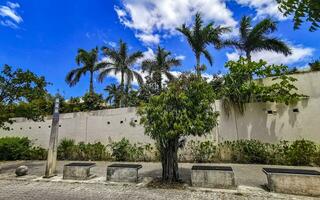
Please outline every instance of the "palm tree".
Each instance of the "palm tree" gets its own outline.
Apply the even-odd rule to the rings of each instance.
[[[66,79],[65,79],[69,86],[71,87],[75,85],[79,82],[81,77],[85,75],[88,71],[90,74],[90,84],[89,93],[93,95],[94,91],[93,80],[94,72],[98,71],[97,63],[98,57],[98,46],[90,51],[89,52],[83,49],[79,49],[76,58],[76,62],[79,67],[72,70],[67,74]],[[82,65],[82,66],[79,65],[83,64]]]
[[[279,39],[275,37],[268,37],[268,34],[275,32],[277,29],[277,23],[269,18],[264,19],[253,27],[251,25],[251,17],[245,16],[241,19],[239,31],[240,37],[238,40],[233,40],[225,41],[225,45],[232,46],[241,51],[245,53],[248,60],[251,61],[251,53],[264,50],[274,51],[275,52],[284,54],[286,56],[292,54],[291,50],[284,42]]]
[[[110,106],[111,105],[113,104],[116,108],[119,104],[119,100],[121,95],[120,92],[119,87],[115,84],[110,84],[112,85],[108,85],[104,90],[108,92],[108,96],[105,100],[110,102]]]
[[[120,89],[123,95],[122,96],[125,94],[125,87],[128,88],[131,84],[134,78],[137,80],[139,85],[143,84],[143,80],[140,74],[136,71],[132,69],[132,66],[136,63],[138,59],[143,57],[143,56],[142,52],[138,51],[131,54],[128,53],[128,51],[127,44],[121,40],[120,40],[119,44],[119,48],[117,49],[106,47],[102,47],[103,52],[105,56],[110,60],[106,61],[99,64],[99,69],[101,69],[99,76],[99,81],[103,82],[103,80],[108,74],[112,73],[116,74],[120,73],[121,77],[120,82]],[[126,79],[126,84],[125,82]]]
[[[186,24],[184,24],[180,27],[176,29],[183,34],[186,38],[194,53],[196,58],[196,66],[195,68],[199,76],[200,74],[202,69],[200,66],[200,60],[201,54],[203,54],[210,64],[211,66],[214,60],[207,49],[208,44],[212,44],[217,48],[221,48],[223,44],[223,43],[221,39],[221,35],[224,33],[230,32],[232,30],[228,27],[224,27],[218,26],[215,27],[213,22],[211,22],[205,26],[203,26],[203,21],[200,13],[196,13],[195,18],[194,24],[192,28],[188,28]]]
[[[146,71],[155,78],[158,86],[159,91],[161,91],[162,87],[162,75],[165,75],[170,81],[174,79],[174,77],[170,72],[170,68],[172,67],[181,65],[181,61],[178,59],[171,57],[171,52],[167,51],[159,46],[158,47],[155,58],[153,59],[148,59],[142,62],[142,69],[144,73]]]

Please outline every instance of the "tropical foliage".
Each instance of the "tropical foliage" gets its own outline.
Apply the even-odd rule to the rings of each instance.
[[[14,122],[9,118],[16,117],[23,117],[34,120],[41,120],[47,110],[43,107],[47,107],[46,100],[47,92],[46,88],[49,83],[45,79],[44,77],[40,77],[28,70],[24,71],[20,68],[13,70],[9,65],[4,65],[1,71],[0,76],[0,108],[1,112],[0,115],[0,128],[8,128],[4,123],[10,123]]]
[[[97,64],[98,58],[98,48],[96,47],[97,48],[93,49],[89,52],[85,50],[81,49],[78,50],[78,53],[76,57],[76,62],[79,67],[72,70],[68,73],[66,77],[66,82],[70,85],[68,86],[73,86],[77,84],[80,80],[81,77],[85,75],[89,72],[90,76],[90,82],[89,93],[92,94],[94,93],[94,88],[93,84],[94,72],[98,71],[99,69]],[[79,65],[83,64],[82,65],[82,66]]]
[[[159,91],[162,91],[162,87],[163,81],[162,75],[165,75],[169,81],[171,81],[175,78],[170,71],[172,67],[181,65],[181,61],[175,58],[171,57],[170,58],[171,54],[170,52],[165,50],[165,49],[158,46],[156,54],[154,59],[148,59],[143,61],[142,66],[142,70],[148,72],[151,77],[156,81],[158,88]]]
[[[178,163],[178,150],[182,137],[191,136],[201,136],[210,132],[217,123],[217,113],[213,111],[212,104],[215,99],[215,95],[209,84],[199,76],[193,75],[180,76],[180,79],[169,85],[168,89],[159,95],[151,97],[148,103],[144,104],[140,109],[138,113],[141,115],[141,122],[145,128],[145,133],[156,141],[160,154],[163,169],[162,176],[163,181],[174,182],[179,180]]]
[[[115,84],[110,84],[112,85],[109,85],[104,89],[107,93],[108,91],[108,97],[107,95],[106,101],[110,103],[109,104],[115,107],[119,107],[119,105],[121,97],[120,87]]]
[[[236,40],[229,40],[225,41],[224,45],[229,46],[233,46],[242,53],[243,52],[245,53],[247,58],[251,60],[252,53],[264,50],[272,51],[283,54],[287,56],[287,55],[291,54],[290,48],[282,41],[276,37],[269,37],[268,35],[276,31],[277,29],[277,23],[269,18],[264,19],[253,27],[252,28],[251,22],[251,18],[247,16],[243,16],[240,22],[239,32],[240,38]]]
[[[279,4],[279,9],[284,15],[285,16],[289,16],[293,15],[294,27],[296,29],[298,29],[301,25],[304,20],[310,22],[311,24],[310,28],[308,29],[311,31],[315,31],[319,28],[320,16],[320,1],[318,0],[276,0]]]
[[[315,60],[317,61],[314,61],[310,63],[309,62],[310,70],[313,71],[320,71],[320,60]]]
[[[221,37],[222,33],[226,33],[231,31],[229,27],[215,26],[213,21],[204,26],[202,18],[200,13],[196,13],[194,24],[192,28],[188,28],[186,24],[184,24],[180,27],[176,29],[183,34],[191,47],[195,55],[196,59],[196,64],[195,69],[198,75],[205,69],[204,65],[201,67],[200,58],[202,53],[211,65],[213,64],[213,59],[207,48],[209,44],[213,44],[217,48],[221,48],[223,44]]]
[[[119,72],[121,77],[120,82],[120,87],[122,95],[120,101],[120,106],[123,106],[124,96],[128,91],[134,78],[135,78],[140,85],[144,84],[143,83],[143,79],[137,71],[133,69],[134,64],[136,63],[138,59],[142,58],[143,56],[142,52],[138,51],[131,54],[129,54],[127,44],[121,40],[120,40],[118,49],[111,48],[107,47],[102,48],[104,54],[109,60],[100,63],[99,65],[102,69],[99,75],[99,81],[103,81],[107,74],[114,73],[116,76]]]
[[[225,64],[229,71],[224,77],[223,85],[217,91],[222,99],[226,110],[228,112],[232,106],[236,106],[241,113],[243,113],[245,108],[245,104],[251,102],[274,102],[290,104],[296,102],[304,96],[304,95],[297,93],[297,88],[293,85],[296,79],[287,75],[288,71],[287,67],[283,65],[269,65],[264,61],[260,60],[259,62],[249,61],[242,57],[237,61],[230,61]],[[267,79],[268,77],[271,83],[268,83],[268,78],[264,84],[263,79]]]

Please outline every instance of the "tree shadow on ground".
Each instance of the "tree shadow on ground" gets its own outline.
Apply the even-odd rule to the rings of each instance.
[[[191,169],[189,168],[179,167],[179,171],[181,182],[189,184],[191,181]],[[139,171],[139,176],[144,177],[161,178],[162,174],[162,170],[160,167],[159,169],[147,171],[142,172],[140,173]]]

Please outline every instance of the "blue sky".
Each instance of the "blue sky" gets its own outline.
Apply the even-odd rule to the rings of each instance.
[[[238,22],[243,15],[252,16],[254,24],[264,17],[272,17],[279,22],[278,31],[274,34],[288,42],[294,53],[288,57],[269,52],[260,52],[253,55],[253,59],[263,59],[276,64],[283,63],[289,66],[305,67],[310,60],[318,59],[320,51],[319,31],[311,33],[308,30],[308,24],[304,24],[299,30],[293,31],[291,17],[285,18],[277,10],[275,0],[160,0],[79,0],[75,1],[59,0],[18,0],[6,1],[0,0],[0,65],[8,64],[12,66],[31,70],[39,75],[43,75],[53,84],[47,88],[53,94],[59,89],[66,97],[83,95],[88,89],[88,77],[84,77],[77,86],[69,88],[64,80],[66,73],[76,66],[75,59],[78,47],[89,50],[97,46],[114,46],[121,38],[128,43],[131,51],[142,50],[146,58],[152,58],[155,47],[159,44],[172,52],[173,56],[183,59],[183,66],[173,69],[175,72],[192,70],[195,62],[191,49],[183,38],[173,29],[183,23],[191,24],[192,17],[196,11],[202,12],[206,22],[214,20],[216,23],[233,27],[235,31],[225,37],[236,37]],[[215,60],[213,66],[209,66],[206,72],[208,76],[218,72],[225,73],[224,63],[230,59],[236,59],[239,53],[231,48],[226,48],[218,51],[210,47],[210,51]],[[111,76],[102,83],[95,82],[95,88],[99,93],[108,84],[117,81],[117,77]]]

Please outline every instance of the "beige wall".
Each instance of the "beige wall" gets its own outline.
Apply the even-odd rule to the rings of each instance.
[[[292,105],[288,106],[283,104],[265,103],[253,103],[247,104],[245,113],[242,115],[233,111],[229,116],[222,110],[222,106],[220,101],[216,101],[214,106],[216,110],[220,112],[219,122],[219,126],[212,131],[206,138],[192,138],[195,139],[202,139],[215,140],[219,142],[226,140],[245,139],[257,139],[266,142],[276,142],[280,140],[294,140],[303,138],[312,140],[320,143],[320,72],[309,73],[293,75],[299,80],[295,83],[301,93],[308,95],[309,98],[299,102],[297,105]],[[90,142],[100,141],[107,144],[110,137],[114,141],[125,137],[133,142],[150,143],[154,142],[148,136],[144,135],[144,129],[139,124],[139,118],[136,114],[136,108],[121,108],[82,113],[69,113],[60,115],[60,121],[59,138],[71,138],[77,141]],[[47,147],[49,142],[51,119],[48,116],[44,122],[35,122],[22,119],[16,119],[16,123],[10,126],[11,131],[0,130],[0,137],[7,136],[26,136],[33,140],[35,144]],[[297,108],[300,112],[292,112]],[[274,111],[269,115],[268,111]],[[133,123],[137,126],[129,125]],[[268,83],[268,79],[264,82]]]
[[[267,142],[276,142],[280,140],[293,140],[305,138],[320,143],[320,76],[320,72],[311,72],[309,73],[305,73],[293,75],[298,80],[295,84],[299,91],[301,93],[310,97],[305,99],[304,99],[295,105],[290,105],[270,103],[250,103],[246,105],[246,109],[243,115],[233,110],[229,116],[224,111],[220,112],[220,124],[218,134],[219,141],[241,139],[256,139]],[[264,79],[264,83],[269,84],[271,79]],[[216,102],[217,106],[221,108],[221,102]],[[269,115],[268,111],[272,111],[273,113]],[[294,112],[294,109],[298,109],[298,112]]]

